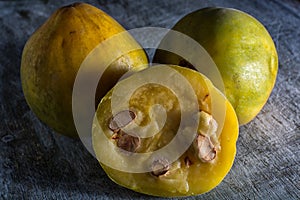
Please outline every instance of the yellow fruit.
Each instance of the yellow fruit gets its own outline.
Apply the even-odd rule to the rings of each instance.
[[[233,163],[236,151],[236,143],[238,135],[238,121],[234,110],[228,101],[212,84],[208,79],[196,71],[182,67],[161,65],[148,68],[133,75],[117,83],[115,87],[101,100],[94,119],[92,140],[95,153],[101,165],[109,177],[118,184],[138,192],[158,196],[185,196],[201,194],[209,191],[218,185],[229,171]],[[178,157],[171,161],[173,155],[178,153]],[[164,107],[165,114],[160,108]],[[135,127],[136,123],[139,127]]]
[[[111,17],[107,14],[95,7],[84,3],[75,3],[59,9],[38,29],[34,32],[25,45],[22,56],[21,71],[21,77],[24,94],[28,104],[35,114],[45,123],[51,127],[56,131],[67,136],[75,136],[77,135],[73,120],[72,111],[72,93],[74,81],[81,64],[90,52],[99,44],[114,35],[126,30]],[[130,47],[138,49],[115,59],[113,63],[110,64],[108,70],[104,74],[99,84],[101,86],[96,95],[96,104],[117,81],[124,73],[130,70],[139,70],[140,65],[147,64],[147,58],[145,53],[136,41],[127,33],[122,35],[123,39],[118,45],[106,47],[113,51],[121,51],[125,47]],[[96,61],[102,61],[106,59],[105,57],[97,57]]]
[[[187,15],[178,21],[172,29],[180,32],[192,38],[202,45],[212,58],[216,64],[222,76],[225,87],[225,92],[226,96],[236,111],[240,125],[245,124],[252,120],[260,111],[266,102],[274,86],[278,69],[278,59],[275,46],[271,37],[263,25],[253,17],[241,11],[228,8],[205,8],[194,12]],[[174,56],[170,56],[170,53],[159,50],[158,49],[154,57],[154,62],[159,63],[167,63],[190,67],[194,67],[182,58]],[[163,40],[160,45],[159,48],[165,45]],[[176,46],[176,40],[171,45]]]

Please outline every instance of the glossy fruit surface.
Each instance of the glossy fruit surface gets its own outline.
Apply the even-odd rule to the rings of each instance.
[[[236,143],[238,135],[238,121],[234,110],[228,101],[212,84],[206,77],[193,70],[177,66],[160,65],[148,68],[133,75],[117,83],[115,87],[101,100],[96,113],[93,126],[93,147],[96,155],[101,165],[109,177],[118,184],[138,192],[158,196],[185,196],[202,194],[216,187],[223,179],[229,171],[234,161],[236,150]],[[172,161],[171,157],[178,152],[178,157]]]
[[[206,8],[192,12],[178,21],[172,29],[180,32],[192,38],[201,44],[210,55],[220,71],[225,87],[225,94],[228,99],[236,111],[240,125],[245,124],[252,120],[259,112],[266,102],[275,84],[278,68],[278,59],[276,49],[272,39],[265,27],[257,20],[251,16],[241,11],[228,8]],[[159,63],[174,64],[193,68],[193,66],[182,58],[172,55],[168,52],[157,50],[154,59],[154,63]],[[176,46],[177,41],[173,41],[170,45]],[[159,48],[165,45],[163,40],[160,45]]]
[[[96,7],[83,3],[74,3],[63,7],[54,12],[44,24],[34,32],[25,45],[22,56],[21,73],[22,86],[26,100],[32,110],[40,119],[59,133],[69,136],[77,136],[72,114],[72,93],[74,81],[81,64],[93,49],[102,42],[115,35],[125,31],[123,27],[111,17]],[[117,51],[121,52],[124,47],[131,47],[138,50],[133,51],[115,59],[109,66],[100,80],[99,89],[97,90],[96,101],[97,106],[101,99],[114,85],[121,76],[126,72],[130,70],[139,70],[140,65],[147,64],[147,58],[145,53],[139,45],[129,34],[126,33],[121,36],[119,44],[106,47],[109,51]],[[95,61],[99,63],[105,61],[106,57],[96,57]],[[104,67],[99,65],[99,68]]]

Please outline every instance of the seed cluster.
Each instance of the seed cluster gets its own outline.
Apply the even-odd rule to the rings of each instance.
[[[118,147],[128,152],[135,152],[139,148],[141,143],[140,138],[127,133],[120,129],[131,123],[136,118],[136,114],[132,111],[128,110],[125,110],[118,113],[110,119],[109,125],[109,129],[113,131],[115,133],[112,135],[112,139],[116,140],[116,143]]]

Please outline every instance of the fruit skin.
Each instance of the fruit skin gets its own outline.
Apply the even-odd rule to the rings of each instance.
[[[27,102],[38,118],[59,133],[69,136],[77,136],[72,114],[72,91],[75,78],[81,64],[88,54],[99,44],[106,39],[125,30],[120,24],[107,14],[95,7],[84,3],[75,3],[70,5],[62,7],[53,13],[47,21],[38,29],[33,34],[29,39],[26,44],[23,51],[21,65],[21,78],[23,91]],[[148,63],[146,54],[139,45],[128,33],[123,41],[117,46],[111,46],[111,49],[121,50],[122,46],[129,45],[139,49],[122,56],[111,64],[105,73],[101,82],[101,90],[97,90],[96,100],[96,104],[117,81],[124,73],[131,69],[138,70],[140,65]],[[101,60],[106,58],[97,58]]]
[[[194,12],[187,15],[178,21],[172,29],[180,32],[192,38],[202,45],[212,58],[220,71],[225,87],[225,94],[236,111],[240,125],[250,122],[260,111],[268,99],[275,84],[278,68],[278,58],[275,46],[271,37],[263,25],[253,17],[241,11],[228,8],[205,8]],[[183,59],[158,49],[155,54],[153,62],[175,64],[185,66]],[[159,46],[164,46],[164,39]],[[173,45],[177,45],[175,40]],[[191,65],[186,66],[191,68]]]
[[[118,150],[112,151],[102,146],[106,145],[106,141],[101,139],[100,132],[104,133],[108,138],[111,134],[108,126],[112,114],[111,107],[111,98],[114,88],[118,87],[122,87],[122,81],[117,84],[111,91],[107,93],[100,103],[96,113],[92,138],[94,151],[102,167],[111,180],[125,187],[141,193],[157,196],[168,197],[198,195],[209,191],[216,187],[223,179],[229,171],[233,164],[236,152],[236,142],[238,137],[239,127],[237,117],[233,108],[226,98],[218,91],[206,77],[193,70],[177,66],[170,66],[176,70],[188,80],[195,92],[199,102],[199,109],[205,109],[205,106],[201,105],[203,97],[210,91],[217,93],[216,97],[218,101],[225,101],[225,104],[219,104],[225,106],[226,110],[224,125],[220,135],[220,151],[217,155],[217,159],[211,163],[204,163],[198,162],[188,167],[184,166],[177,171],[179,172],[164,180],[154,177],[148,173],[130,173],[117,170],[101,163],[101,151],[108,152],[110,157],[116,162],[122,163],[124,165],[128,165],[125,159],[123,160],[121,155]],[[144,110],[143,113],[147,112],[147,103],[152,101],[151,97],[156,97],[159,95],[152,94],[146,102],[144,96],[131,96],[130,105],[139,110]],[[125,80],[133,79],[131,81],[139,80],[139,73],[146,73],[149,68],[137,73]],[[187,173],[188,187],[187,191],[181,188],[184,184],[182,176]],[[165,95],[164,100],[159,97],[160,105],[169,104],[170,96]],[[172,118],[172,129],[176,128],[176,117],[180,117],[175,114]],[[165,74],[166,80],[172,81],[169,74]],[[174,112],[176,113],[176,109],[172,108],[170,113]],[[138,159],[134,164],[142,164]],[[97,127],[97,122],[101,126],[101,130]],[[210,106],[206,111],[211,112]],[[161,73],[158,67],[157,73]],[[152,89],[149,94],[154,93]],[[182,161],[184,155],[179,159]],[[206,82],[206,86],[203,85]],[[129,163],[131,166],[133,163]]]

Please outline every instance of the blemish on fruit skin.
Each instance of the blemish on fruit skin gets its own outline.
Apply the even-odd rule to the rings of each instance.
[[[61,46],[63,49],[65,47],[65,43],[66,43],[65,39],[62,39]]]

